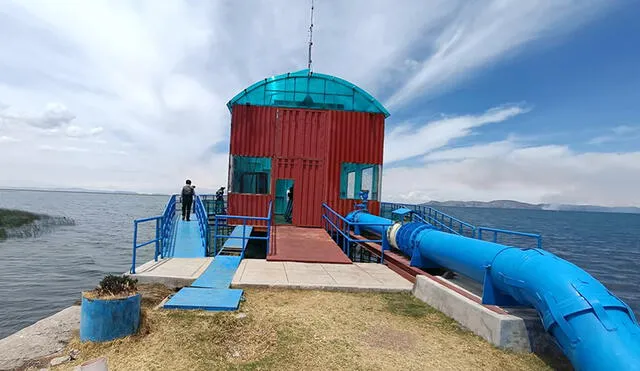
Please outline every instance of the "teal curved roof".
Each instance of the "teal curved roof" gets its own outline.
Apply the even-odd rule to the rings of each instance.
[[[387,117],[391,114],[378,101],[365,91],[352,83],[337,77],[318,73],[312,73],[307,69],[299,71],[270,77],[255,83],[238,94],[226,104],[230,111],[235,104],[244,104],[260,106],[272,106],[296,108],[304,108],[380,113]]]

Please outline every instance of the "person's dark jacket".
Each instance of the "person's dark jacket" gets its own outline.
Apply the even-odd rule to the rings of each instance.
[[[185,185],[182,189],[182,193],[181,194],[183,198],[187,197],[188,198],[192,198],[194,194],[194,192],[193,188],[189,185]]]

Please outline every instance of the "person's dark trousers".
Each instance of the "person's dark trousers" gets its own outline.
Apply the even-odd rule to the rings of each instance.
[[[190,219],[191,209],[193,198],[191,197],[183,197],[182,202],[182,219],[185,220],[189,221]]]

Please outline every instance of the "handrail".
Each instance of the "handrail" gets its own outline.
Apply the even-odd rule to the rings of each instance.
[[[165,251],[170,244],[170,239],[173,234],[174,229],[174,225],[173,221],[175,216],[176,200],[176,195],[172,195],[166,205],[163,214],[159,216],[138,219],[134,220],[133,244],[132,259],[132,265],[130,271],[131,274],[135,274],[137,251],[138,248],[149,245],[155,242],[154,261],[158,261],[158,256],[164,259]],[[140,224],[156,220],[155,238],[140,244],[137,243],[138,231],[138,225]]]
[[[218,238],[237,239],[242,239],[242,245],[245,246],[245,240],[265,240],[267,245],[266,250],[267,255],[269,254],[271,234],[272,208],[273,201],[270,201],[268,207],[267,217],[231,215],[220,214],[214,216],[214,232],[213,236],[214,240],[214,255],[219,254],[217,242]],[[242,221],[243,231],[242,236],[234,236],[218,234],[219,221],[225,221],[225,225],[228,225],[228,220],[239,219]],[[247,221],[267,221],[267,234],[265,237],[255,236],[246,236]],[[244,257],[244,248],[240,256]]]
[[[540,234],[532,233],[528,233],[502,229],[486,227],[478,227],[478,239],[482,240],[482,232],[485,231],[489,232],[493,232],[493,243],[497,243],[499,233],[519,236],[528,237],[536,239],[537,248],[542,249],[542,238]]]
[[[163,222],[163,216],[156,216],[152,217],[144,218],[134,220],[133,252],[132,259],[132,265],[130,271],[131,274],[135,274],[136,252],[138,248],[149,245],[150,244],[155,243],[154,260],[157,261],[160,254],[160,241],[162,240],[161,229]],[[155,238],[140,244],[137,243],[138,227],[140,223],[150,222],[151,221],[156,221],[155,232]]]
[[[390,223],[359,223],[351,222],[338,213],[325,203],[322,204],[323,212],[322,217],[324,229],[330,234],[332,238],[338,235],[342,236],[342,251],[348,256],[350,256],[350,251],[351,243],[362,243],[364,242],[377,243],[381,245],[381,250],[380,263],[384,263],[384,251],[389,249],[386,233],[382,234],[380,239],[353,239],[350,233],[353,229],[355,234],[359,234],[359,227],[363,226],[376,227],[388,227]]]
[[[208,237],[208,218],[207,213],[204,207],[202,200],[199,195],[196,195],[194,208],[196,216],[198,220],[198,224],[201,241],[204,249],[204,256],[208,255],[207,254]]]
[[[482,239],[482,231],[493,232],[494,242],[497,241],[497,235],[498,233],[520,236],[529,237],[537,239],[537,244],[538,248],[542,248],[542,240],[539,234],[521,232],[509,230],[484,227],[478,227],[463,221],[430,206],[422,205],[398,204],[400,203],[381,202],[381,213],[386,208],[393,210],[400,208],[406,208],[414,211],[421,220],[419,221],[428,223],[443,231],[459,235],[464,235],[464,229],[467,227],[472,238]]]

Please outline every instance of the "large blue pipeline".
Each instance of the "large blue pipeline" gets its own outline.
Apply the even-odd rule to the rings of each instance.
[[[545,328],[555,339],[576,370],[640,370],[640,328],[631,308],[610,292],[597,280],[575,265],[541,249],[512,247],[439,231],[429,224],[413,222],[402,224],[358,210],[351,213],[346,217],[350,222],[369,224],[360,226],[360,229],[386,236],[391,246],[398,249],[411,258],[411,265],[422,268],[444,268],[468,277],[483,284],[483,304],[510,306],[530,306],[536,309]]]

